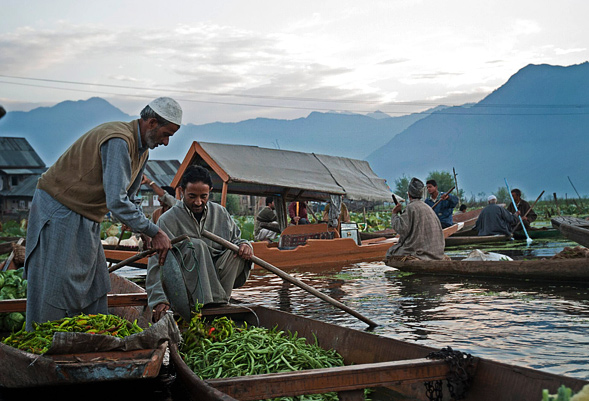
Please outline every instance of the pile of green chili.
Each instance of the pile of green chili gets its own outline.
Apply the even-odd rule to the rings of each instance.
[[[143,332],[142,328],[138,326],[136,321],[132,322],[115,315],[95,314],[97,315],[80,315],[73,317],[69,317],[40,324],[34,324],[34,329],[29,332],[24,328],[17,332],[13,333],[2,341],[3,343],[22,350],[38,354],[42,354],[48,351],[52,343],[53,335],[57,332],[75,332],[106,335],[116,336],[122,338],[132,334]]]
[[[314,343],[308,343],[306,339],[292,333],[281,331],[276,328],[270,329],[249,326],[237,327],[233,321],[225,317],[215,319],[210,323],[205,323],[199,314],[195,314],[187,327],[180,325],[183,337],[180,353],[188,366],[202,379],[224,378],[231,377],[334,367],[344,365],[342,356],[334,350],[326,350],[318,346],[316,337]],[[293,397],[297,400],[337,400],[337,393],[322,394]]]

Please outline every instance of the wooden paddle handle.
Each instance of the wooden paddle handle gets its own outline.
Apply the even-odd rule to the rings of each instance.
[[[157,252],[155,249],[148,249],[141,252],[131,257],[120,262],[113,266],[108,269],[109,273],[113,272],[127,265],[145,257]],[[179,236],[172,239],[171,242],[172,245],[179,242],[191,238],[185,234],[180,236]]]
[[[299,287],[325,301],[345,311],[366,323],[372,328],[378,326],[378,324],[336,300],[295,278],[269,263],[255,256],[252,256],[251,260],[255,263],[267,270],[277,275],[287,281]],[[201,235],[237,253],[240,250],[238,246],[216,235],[205,230],[202,230]]]
[[[432,209],[436,207],[441,201],[441,199],[440,199],[434,203],[431,207],[432,207]],[[453,186],[450,190],[445,193],[446,194],[450,194],[450,192],[452,192],[455,188],[455,186]]]

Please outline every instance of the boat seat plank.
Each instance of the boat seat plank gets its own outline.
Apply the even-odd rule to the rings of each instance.
[[[127,294],[107,294],[108,307],[112,307],[139,306],[143,306],[147,305],[147,293],[129,293]],[[26,312],[26,299],[22,299],[0,300],[0,313],[19,312]]]
[[[208,384],[222,392],[242,401],[265,399],[286,396],[332,392],[344,392],[377,387],[390,386],[408,383],[445,379],[449,372],[448,364],[441,360],[429,360],[421,357],[420,359],[363,364],[321,369],[313,369],[300,371],[206,380]]]

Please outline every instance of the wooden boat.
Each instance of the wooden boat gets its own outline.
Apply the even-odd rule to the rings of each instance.
[[[453,235],[445,238],[445,247],[453,246],[470,245],[475,244],[488,243],[492,243],[505,242],[511,239],[511,235],[496,235],[480,236],[476,235],[470,236],[459,236]]]
[[[70,354],[40,355],[29,353],[0,343],[0,389],[13,388],[42,388],[46,386],[69,385],[84,385],[108,382],[153,379],[158,376],[168,342],[164,342],[156,348],[127,351],[90,352]],[[136,320],[140,326],[147,328],[151,321],[151,311],[145,307],[147,300],[145,290],[132,282],[111,273],[111,292],[108,296],[109,312],[132,321]],[[26,298],[16,300],[0,301],[0,312],[26,311]]]
[[[553,238],[562,236],[561,232],[555,228],[539,227],[530,227],[530,229],[527,229],[527,233],[530,238],[534,239]],[[516,230],[513,234],[513,238],[516,240],[526,240],[527,238],[525,232],[522,230]]]
[[[371,398],[382,400],[428,400],[423,382],[447,379],[449,366],[443,360],[425,359],[428,354],[436,349],[318,321],[255,305],[238,305],[229,307],[206,310],[205,314],[210,317],[223,315],[255,325],[269,328],[276,327],[283,331],[297,332],[298,336],[317,341],[320,346],[327,349],[334,349],[343,356],[346,366],[342,367],[205,380],[207,384],[222,393],[202,392],[203,383],[186,365],[173,346],[170,356],[176,371],[178,384],[188,399],[204,401],[229,400],[237,399],[245,401],[249,400],[270,399],[276,397],[335,392],[344,400],[364,400],[364,388],[376,389]],[[565,385],[577,393],[588,381],[492,361],[474,356],[472,382],[463,399],[481,401],[492,400],[513,401],[541,399],[543,388],[555,394],[558,386]],[[447,390],[444,385],[444,399],[448,399]]]
[[[562,216],[560,217],[556,217],[551,219],[552,226],[556,229],[558,229],[563,236],[584,246],[589,248],[589,220],[568,216]]]
[[[275,242],[270,243],[266,241],[253,242],[254,255],[279,268],[286,269],[309,269],[348,265],[354,263],[378,261],[384,260],[387,251],[390,247],[398,242],[398,238],[386,238],[380,237],[362,241],[359,246],[353,238],[338,238],[338,233],[328,228],[326,223],[321,224],[293,225],[287,227],[281,234],[283,246]],[[106,260],[115,263],[134,256],[137,252],[117,249],[105,249]],[[443,230],[446,238],[460,229],[461,225],[457,224]],[[147,258],[137,260],[132,266],[145,268],[147,264]]]
[[[389,265],[405,272],[441,275],[454,275],[477,276],[529,280],[574,281],[589,281],[589,260],[585,258],[576,258],[574,259],[547,259],[500,261],[476,261],[454,260],[430,260],[390,261]]]
[[[471,230],[475,225],[479,215],[483,209],[481,208],[479,209],[475,209],[468,211],[464,213],[457,213],[453,215],[453,223],[460,223],[460,222],[464,223],[463,228],[459,231],[464,232]]]

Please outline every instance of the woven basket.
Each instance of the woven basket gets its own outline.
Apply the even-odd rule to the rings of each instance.
[[[19,267],[24,266],[25,256],[25,250],[26,250],[25,246],[17,244],[13,244],[14,259],[13,260],[16,266]]]

